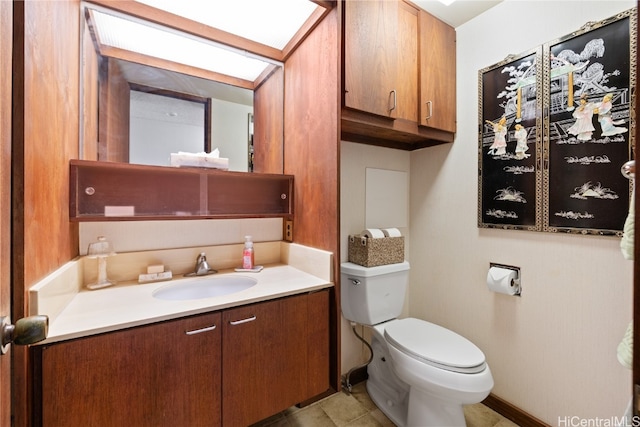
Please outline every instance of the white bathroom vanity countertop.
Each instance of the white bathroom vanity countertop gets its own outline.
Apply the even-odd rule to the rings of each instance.
[[[258,302],[334,286],[330,282],[288,265],[267,265],[260,273],[245,273],[223,270],[214,275],[188,278],[177,277],[170,281],[142,284],[135,282],[129,282],[97,290],[84,290],[77,293],[55,319],[51,322],[47,339],[39,344],[44,344],[137,326]],[[258,283],[248,289],[228,295],[188,300],[163,300],[154,298],[152,294],[156,289],[169,285],[175,285],[184,280],[203,280],[222,275],[248,276],[256,279]]]

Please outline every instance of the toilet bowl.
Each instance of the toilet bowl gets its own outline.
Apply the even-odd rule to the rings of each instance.
[[[342,264],[341,298],[343,314],[348,320],[372,327],[371,343],[373,358],[367,369],[369,377],[366,386],[369,394],[376,405],[399,427],[466,426],[462,406],[480,402],[489,394],[494,384],[491,372],[482,351],[470,341],[454,332],[424,320],[412,318],[397,319],[403,304],[409,266],[407,262],[388,266],[367,268],[348,263]]]
[[[490,369],[481,350],[468,340],[458,334],[439,326],[419,319],[405,318],[384,323],[374,327],[375,334],[382,337],[386,342],[392,369],[399,379],[408,385],[410,390],[406,422],[406,426],[465,426],[462,405],[477,403],[486,398],[494,384]]]

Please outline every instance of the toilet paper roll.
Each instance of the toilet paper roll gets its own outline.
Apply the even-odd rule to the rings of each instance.
[[[364,230],[361,232],[361,235],[366,237],[369,238],[381,238],[385,237],[383,232],[379,229],[373,228],[369,228]]]
[[[490,290],[494,292],[510,295],[520,295],[520,286],[517,271],[511,269],[498,267],[491,267],[487,275],[487,285]]]
[[[382,231],[385,237],[401,237],[401,232],[396,228],[383,228]]]

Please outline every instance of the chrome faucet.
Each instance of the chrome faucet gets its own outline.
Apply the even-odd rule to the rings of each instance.
[[[192,273],[186,274],[190,276],[196,275],[194,276],[199,276],[217,273],[217,270],[210,268],[206,258],[206,254],[202,251],[197,258],[195,266],[195,271]]]

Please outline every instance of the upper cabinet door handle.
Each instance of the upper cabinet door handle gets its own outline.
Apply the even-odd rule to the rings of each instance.
[[[239,320],[233,321],[229,321],[230,325],[237,325],[254,321],[257,317],[255,315],[251,316],[251,317]]]
[[[211,326],[199,329],[188,331],[185,332],[186,335],[193,335],[205,332],[211,331],[216,329],[216,325],[213,325]]]
[[[397,105],[397,93],[395,89],[390,92],[390,95],[393,95],[392,100],[393,98],[393,104],[391,108],[389,110],[390,112],[396,109]]]
[[[426,120],[429,120],[432,116],[432,107],[433,103],[432,101],[428,101],[426,102],[428,109],[428,113],[426,117]]]

